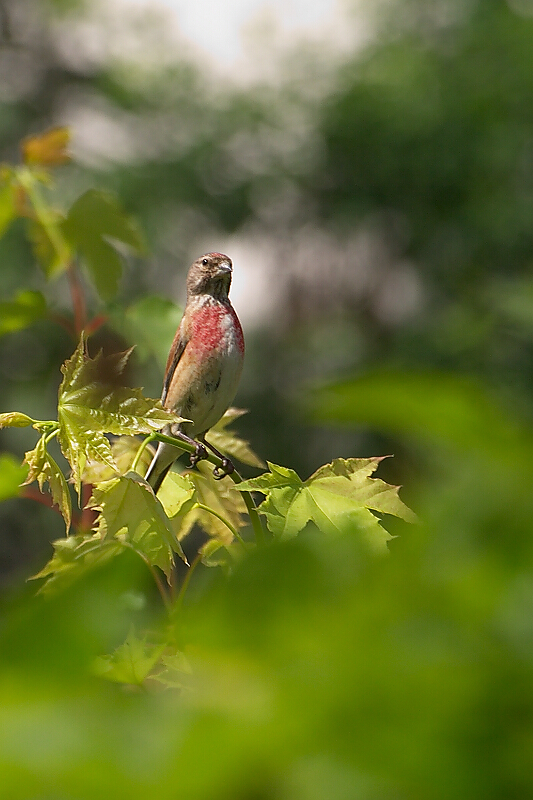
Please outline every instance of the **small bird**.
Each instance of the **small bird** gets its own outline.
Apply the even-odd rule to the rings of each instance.
[[[232,277],[232,260],[226,255],[214,252],[201,256],[190,267],[187,277],[187,298],[183,316],[173,341],[167,361],[162,394],[162,405],[190,422],[170,425],[164,432],[196,446],[196,451],[191,457],[191,467],[207,455],[206,446],[222,459],[222,467],[214,470],[215,478],[221,478],[233,471],[233,464],[205,440],[206,433],[222,417],[236,394],[244,360],[244,339],[240,322],[228,296]],[[160,442],[145,477],[156,493],[173,463],[180,454],[180,448]]]

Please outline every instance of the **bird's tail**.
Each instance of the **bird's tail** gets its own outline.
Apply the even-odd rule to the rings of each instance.
[[[179,456],[183,451],[179,448],[168,444],[160,442],[153,459],[149,467],[145,476],[145,480],[151,485],[155,493],[157,493],[172,464]]]

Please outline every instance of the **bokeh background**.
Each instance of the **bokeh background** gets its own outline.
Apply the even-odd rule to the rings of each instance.
[[[80,670],[88,653],[107,642],[115,628],[66,615],[63,605],[26,614],[23,597],[8,614],[10,659],[20,640],[30,649],[15,662],[34,688],[35,659],[45,663],[50,687],[37,724],[52,725],[58,706],[75,739],[60,733],[48,750],[27,736],[32,716],[7,718],[19,733],[7,748],[15,797],[86,797],[138,771],[133,797],[146,797],[158,762],[157,793],[168,797],[185,772],[186,797],[235,798],[523,798],[533,792],[533,563],[532,558],[533,268],[533,2],[529,0],[359,0],[310,8],[302,4],[240,4],[247,25],[237,36],[237,20],[223,4],[178,5],[86,0],[0,0],[0,161],[18,161],[20,139],[54,125],[72,126],[74,163],[57,170],[57,202],[68,205],[89,186],[112,189],[144,229],[149,253],[128,260],[119,296],[108,309],[91,294],[91,309],[111,315],[97,340],[110,351],[134,344],[132,329],[116,322],[122,311],[153,295],[182,303],[186,268],[202,251],[227,251],[236,266],[232,297],[245,329],[248,357],[236,404],[251,410],[237,427],[263,458],[296,469],[303,478],[334,457],[395,454],[381,468],[381,477],[404,484],[403,497],[418,510],[421,526],[398,530],[388,564],[364,568],[349,542],[325,548],[312,538],[244,566],[222,597],[200,593],[189,620],[204,649],[208,689],[174,729],[174,717],[147,702],[140,710],[83,682],[97,698],[88,731],[80,734],[70,704],[75,691],[67,680],[67,699],[54,682]],[[0,336],[0,408],[53,418],[60,364],[74,350],[70,339],[52,320]],[[0,567],[4,587],[17,587],[50,556],[50,540],[64,534],[61,521],[51,510],[18,497],[0,505]],[[39,289],[58,312],[69,306],[64,279],[48,284],[36,266],[23,221],[17,221],[0,241],[1,301],[23,288]],[[143,348],[134,358],[130,380],[158,397],[163,369],[156,348]],[[108,723],[113,708],[116,758],[103,761],[87,783],[87,767],[96,757],[97,727]],[[45,619],[70,652],[71,662],[51,655],[36,634]],[[30,430],[2,431],[0,446],[20,457],[33,443]],[[133,718],[132,753],[153,742],[141,765],[117,743]],[[103,575],[100,598],[122,591],[119,579]],[[87,585],[79,591],[86,614],[98,591]],[[33,794],[15,794],[21,775],[34,779]],[[72,771],[54,752],[64,746],[73,759]],[[271,587],[258,602],[256,586]],[[15,678],[14,698],[24,696]]]

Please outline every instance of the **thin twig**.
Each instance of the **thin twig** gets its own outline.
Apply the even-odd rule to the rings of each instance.
[[[152,433],[146,437],[140,445],[138,449],[131,467],[131,471],[137,472],[138,465],[144,451],[148,445],[152,442],[157,440],[157,433]]]
[[[104,314],[99,314],[87,323],[85,327],[85,331],[87,335],[91,335],[95,333],[99,328],[107,322],[108,317]]]
[[[171,602],[162,580],[156,568],[144,554],[138,550],[130,543],[125,541],[119,542],[122,546],[131,550],[139,556],[148,568],[155,582],[167,612],[170,612],[171,608]]]
[[[48,315],[49,319],[64,328],[71,337],[75,338],[76,335],[72,321],[65,316],[51,311]]]
[[[96,520],[97,513],[94,509],[87,506],[88,503],[92,495],[92,484],[87,483],[83,483],[81,491],[81,504],[82,510],[78,524],[78,528],[81,532],[86,531],[91,531]]]
[[[79,337],[84,329],[86,324],[86,308],[85,299],[82,286],[80,281],[78,272],[75,265],[72,262],[67,269],[67,275],[72,301],[74,316],[74,326],[77,337]]]
[[[174,609],[176,612],[179,611],[182,605],[184,596],[190,582],[193,573],[203,557],[200,551],[193,560],[190,566],[185,575],[183,582],[181,586],[174,605]]]
[[[211,514],[220,520],[230,531],[233,535],[240,543],[246,550],[246,544],[236,529],[225,517],[208,506],[202,503],[196,503],[191,510],[193,510],[197,508],[205,511]]]

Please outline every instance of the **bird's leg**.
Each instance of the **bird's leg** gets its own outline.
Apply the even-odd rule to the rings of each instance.
[[[202,444],[210,450],[223,461],[221,467],[215,467],[213,471],[213,475],[216,480],[219,480],[232,473],[235,469],[232,461],[225,456],[205,439],[205,434],[198,437]]]
[[[208,454],[205,445],[202,441],[198,441],[190,437],[178,430],[171,433],[175,438],[179,439],[195,446],[195,452],[190,455],[190,463],[191,469],[195,467],[199,461],[208,458]]]

